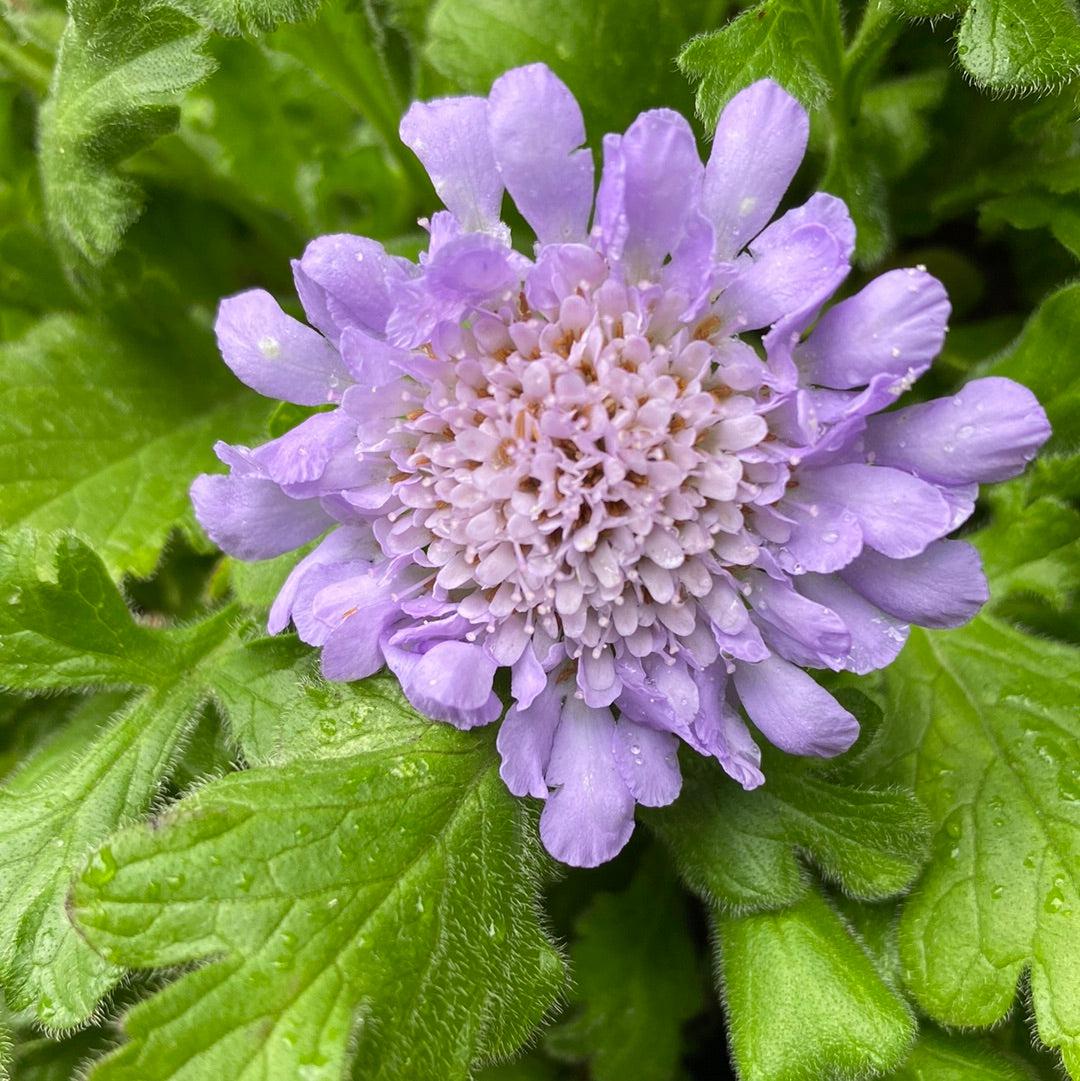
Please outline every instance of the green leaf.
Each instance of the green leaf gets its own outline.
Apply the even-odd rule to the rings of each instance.
[[[174,807],[151,826],[124,830],[99,852],[73,888],[72,908],[83,934],[108,958],[135,967],[174,965],[215,956],[130,1012],[124,1022],[130,1041],[93,1071],[95,1081],[228,1077],[231,1081],[341,1078],[354,1046],[353,1075],[368,1079],[449,1081],[470,1077],[473,1063],[512,1054],[554,1002],[562,983],[562,960],[538,923],[536,822],[527,805],[509,795],[498,775],[493,738],[440,725],[404,730],[392,714],[374,717],[367,730],[372,748],[341,758],[253,769],[212,782]]]
[[[1027,969],[1038,1032],[1044,1043],[1062,1050],[1068,1068],[1080,1068],[1080,890],[1080,651],[1024,634],[984,615],[963,629],[935,634],[914,630],[905,651],[883,674],[888,716],[913,720],[887,726],[870,762],[884,773],[914,784],[937,826],[931,863],[904,910],[901,928],[905,979],[924,1011],[945,1024],[963,1026],[987,1026],[1003,1018],[1012,1006],[1019,977]]]
[[[272,29],[282,22],[293,22],[311,17],[318,9],[323,0],[172,0],[175,6],[193,18],[224,34],[251,34]]]
[[[431,722],[417,713],[406,701],[395,679],[381,675],[350,685],[323,681],[317,671],[317,655],[292,636],[247,640],[244,648],[225,657],[214,673],[214,697],[229,716],[231,732],[249,763],[278,763],[300,758],[340,757],[384,746],[394,746],[397,740],[420,737]]]
[[[589,1060],[589,1076],[596,1081],[671,1081],[682,1055],[681,1026],[702,1007],[702,983],[687,925],[686,900],[656,850],[649,852],[628,888],[619,893],[599,893],[577,921],[570,957],[576,984],[571,998],[580,1008],[574,1017],[548,1034],[547,1046],[561,1057]]]
[[[1080,333],[1080,283],[1065,286],[1049,296],[1032,316],[1015,342],[1002,353],[986,362],[976,374],[1006,376],[1024,384],[1034,392],[1046,411],[1054,431],[1048,450],[1071,448],[1080,440],[1080,368],[1074,363],[1076,342]]]
[[[641,110],[660,104],[684,111],[689,102],[685,85],[671,64],[682,43],[701,28],[710,5],[704,0],[646,0],[630,5],[611,0],[521,0],[511,5],[502,0],[439,0],[430,15],[427,54],[433,66],[466,91],[486,93],[493,79],[510,67],[536,61],[547,62],[581,101],[590,140],[597,145],[603,132],[623,130]]]
[[[1080,513],[1075,504],[1080,484],[1080,454],[1060,457],[1040,457],[1024,475],[1008,483],[992,487],[988,496],[993,515],[992,521],[975,536],[988,577],[993,581],[995,599],[1001,601],[1011,593],[1022,592],[1036,594],[1055,609],[1065,610],[1073,603],[1080,578]]]
[[[671,850],[681,874],[690,886],[715,905],[730,911],[769,909],[795,903],[812,889],[796,851],[807,854],[825,875],[852,895],[870,899],[888,897],[906,887],[918,873],[926,848],[927,825],[924,813],[909,791],[863,783],[779,754],[769,754],[764,765],[766,784],[746,793],[714,764],[697,756],[683,755],[684,787],[678,802],[660,812],[644,812],[646,821]]]
[[[871,958],[834,910],[813,890],[794,906],[773,912],[737,917],[715,917],[719,980],[729,1020],[731,1051],[742,1081],[819,1081],[823,1077],[854,1080],[895,1067],[903,1059],[915,1034],[915,1020],[903,999],[881,979]]]
[[[923,1028],[909,1056],[901,1068],[887,1076],[887,1081],[1038,1081],[1035,1070],[1011,1057],[1007,1057],[980,1040],[956,1035],[948,1035],[932,1027]]]
[[[95,1026],[58,1038],[43,1037],[26,1024],[16,1030],[11,1063],[13,1081],[68,1081],[84,1077],[89,1063],[115,1043],[112,1033],[101,1027]]]
[[[378,71],[370,71],[368,60],[355,46],[363,43],[361,16],[325,9],[317,23],[282,28],[263,44],[240,40],[215,40],[211,50],[218,69],[184,99],[179,137],[206,172],[206,194],[241,207],[256,207],[259,230],[283,232],[281,266],[314,235],[344,231],[385,236],[410,230],[423,209],[416,201],[414,184],[403,182],[402,170],[374,136],[375,119],[401,156],[411,152],[401,145],[396,131],[403,103],[381,100],[378,117],[367,116],[366,102],[343,98],[339,84],[326,82],[327,72],[340,73],[334,59],[343,54],[352,69],[363,68],[376,96]],[[275,131],[274,151],[268,154],[265,131]],[[312,41],[312,49],[305,54],[298,44]],[[358,107],[367,121],[357,122]],[[335,44],[332,50],[323,43],[328,38]]]
[[[1048,228],[1056,239],[1074,255],[1080,258],[1080,199],[1075,195],[1064,195],[1035,191],[1028,191],[986,200],[980,208],[980,224],[985,228],[991,228],[1000,222],[1019,229]]]
[[[41,1023],[61,1029],[83,1021],[122,973],[89,948],[67,921],[64,905],[68,882],[88,851],[120,823],[143,811],[150,803],[179,750],[206,694],[204,670],[228,637],[231,615],[227,610],[201,624],[169,633],[136,626],[100,562],[82,544],[69,539],[46,545],[19,534],[0,547],[0,684],[30,691],[78,689],[87,685],[139,686],[145,689],[109,719],[84,712],[77,729],[86,739],[63,739],[43,749],[43,761],[16,773],[0,795],[0,935],[7,944],[0,969],[9,1003],[19,1008],[33,1007]]]
[[[146,575],[153,569],[170,532],[178,526],[193,534],[195,527],[187,490],[195,473],[217,467],[212,448],[215,439],[244,442],[259,435],[269,406],[239,386],[216,360],[206,366],[194,360],[212,349],[201,335],[185,342],[195,357],[184,356],[174,340],[135,341],[86,318],[56,315],[39,324],[21,340],[0,347],[0,521],[6,527],[76,530],[97,548],[114,574]],[[155,363],[163,353],[169,363]]]
[[[819,106],[831,96],[839,79],[842,45],[839,9],[836,0],[766,0],[743,12],[721,29],[695,38],[681,52],[677,61],[683,73],[695,83],[697,112],[707,130],[712,130],[724,105],[736,92],[759,78],[772,77],[809,107]]]
[[[141,193],[136,185],[116,171],[117,164],[177,126],[179,114],[176,102],[181,93],[207,76],[213,65],[201,51],[206,33],[162,0],[70,0],[68,24],[62,38],[49,96],[41,112],[40,159],[46,216],[66,261],[101,264],[117,251],[123,232],[140,213]]]
[[[1035,90],[1043,92],[1066,81],[1080,72],[1080,24],[1074,4],[1069,0],[976,0],[968,6],[957,35],[957,51],[962,66],[979,86],[996,90]]]

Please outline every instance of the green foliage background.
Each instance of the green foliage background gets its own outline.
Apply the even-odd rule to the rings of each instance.
[[[369,1081],[687,1081],[735,1074],[749,1081],[1007,1081],[1080,1075],[1080,280],[1080,17],[1071,0],[72,0],[5,0],[0,28],[0,525],[0,1072],[20,1081]],[[293,420],[235,382],[216,355],[210,326],[220,296],[260,284],[290,303],[289,260],[317,233],[357,231],[413,255],[435,194],[395,131],[410,99],[486,88],[508,66],[546,60],[582,101],[593,146],[652,105],[695,113],[703,148],[724,101],[752,79],[772,75],[812,108],[812,149],[791,198],[822,188],[847,199],[860,232],[852,291],[880,269],[923,262],[948,285],[956,313],[944,355],[915,393],[938,394],[977,374],[1008,374],[1039,394],[1056,434],[1026,476],[987,492],[967,532],[984,554],[994,601],[969,628],[915,633],[897,663],[874,678],[835,680],[865,730],[852,753],[828,765],[769,755],[766,787],[745,794],[708,763],[685,758],[685,793],[671,809],[647,813],[630,849],[598,872],[567,872],[546,860],[535,839],[535,808],[504,791],[490,733],[459,733],[416,716],[385,676],[343,687],[321,682],[309,651],[290,636],[262,637],[264,613],[291,560],[243,568],[217,554],[194,523],[186,495],[192,476],[213,467],[212,441],[255,442]]]

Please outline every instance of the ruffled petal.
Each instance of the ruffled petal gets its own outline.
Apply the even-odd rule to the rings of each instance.
[[[943,344],[951,308],[946,292],[938,280],[919,268],[891,270],[870,282],[860,292],[829,309],[794,356],[809,381],[825,387],[844,388],[863,386],[881,374],[913,378],[925,372]]]
[[[891,616],[867,600],[838,577],[813,574],[808,574],[796,579],[797,587],[802,594],[833,611],[843,621],[850,638],[850,648],[844,657],[842,667],[857,674],[864,674],[884,667],[894,660],[907,640],[909,627],[903,621]]]
[[[616,724],[613,739],[613,753],[619,773],[634,799],[643,806],[656,807],[666,806],[676,799],[681,789],[682,779],[677,756],[678,740],[674,735],[622,718]]]
[[[974,617],[989,598],[989,590],[978,553],[969,543],[942,539],[930,545],[919,555],[906,559],[892,559],[868,549],[841,573],[841,577],[860,594],[887,613],[905,622],[932,628],[952,628],[962,625]]]
[[[851,637],[843,621],[834,611],[802,595],[785,582],[778,581],[761,572],[751,575],[751,591],[748,598],[755,611],[756,622],[770,646],[787,659],[803,666],[841,668],[844,655],[851,649]]]
[[[791,532],[780,553],[780,562],[789,573],[801,574],[805,571],[831,573],[850,563],[863,548],[863,533],[856,516],[844,506],[826,501],[806,503],[789,500],[782,505],[783,512],[791,521]]]
[[[479,97],[451,97],[428,102],[414,102],[402,119],[400,126],[400,138],[414,152],[424,165],[440,198],[466,231],[491,229],[498,221],[503,191],[503,185],[492,150],[489,133],[489,109],[487,100]]]
[[[644,277],[655,281],[665,257],[676,249],[683,237],[688,217],[699,205],[703,170],[692,131],[684,117],[670,110],[658,109],[643,113],[633,122],[617,145],[618,162],[612,160],[612,167],[622,172],[622,182],[604,186],[604,203],[613,202],[621,186],[621,205],[606,205],[597,216],[604,234],[626,235],[618,253],[613,247],[608,249],[609,257],[623,261],[625,277],[632,283]],[[609,165],[608,143],[605,139],[605,174]],[[608,216],[614,210],[615,224],[609,224]]]
[[[517,288],[520,280],[518,257],[500,240],[485,233],[470,233],[446,242],[428,263],[422,278],[407,283],[398,290],[395,308],[387,324],[387,338],[394,345],[407,350],[430,341],[440,321],[459,321],[469,310],[482,302],[506,295]]]
[[[689,727],[699,708],[697,687],[685,662],[668,665],[653,657],[642,662],[634,658],[623,658],[617,664],[621,687],[616,703],[622,715],[655,728],[683,735],[689,731]]]
[[[338,450],[348,445],[355,437],[356,423],[340,409],[309,417],[283,435],[253,450],[253,457],[267,477],[294,495],[291,486],[309,485],[321,478]]]
[[[412,635],[394,634],[382,644],[387,663],[401,682],[403,692],[416,709],[434,719],[447,721],[459,728],[467,729],[490,723],[498,718],[503,708],[492,688],[497,665],[480,646],[463,641],[453,640],[438,641],[420,653],[404,647]]]
[[[276,483],[256,473],[243,474],[235,470],[229,475],[200,475],[192,484],[190,493],[197,519],[210,538],[224,551],[237,558],[250,561],[271,558],[300,547],[326,530],[334,522],[317,500],[295,500],[286,495]],[[218,444],[219,456],[223,453]]]
[[[716,758],[726,773],[748,791],[758,787],[766,781],[760,768],[761,752],[745,723],[726,700],[727,673],[723,662],[718,662],[692,674],[699,689],[701,709],[694,722],[694,732],[701,751]]]
[[[401,615],[398,605],[388,598],[383,598],[377,603],[364,603],[357,597],[358,603],[329,635],[321,647],[320,660],[322,674],[327,680],[347,682],[368,677],[383,667],[384,661],[379,639]]]
[[[884,554],[900,559],[916,555],[952,528],[952,514],[948,503],[935,486],[896,469],[848,462],[798,474],[800,500],[813,507],[815,501],[845,506],[858,521],[866,543]]]
[[[855,251],[856,229],[847,206],[842,199],[824,192],[816,192],[805,203],[791,209],[770,225],[750,246],[750,251],[763,250],[767,247],[783,245],[798,230],[807,225],[820,225],[828,229],[836,239],[841,255],[848,262]]]
[[[583,287],[591,291],[602,283],[608,276],[608,268],[603,256],[585,244],[560,244],[545,246],[539,253],[535,265],[527,271],[525,282],[525,295],[530,306],[552,319],[557,317],[563,300]]]
[[[625,846],[634,829],[634,799],[616,767],[612,747],[615,723],[609,709],[593,709],[572,695],[567,700],[554,738],[545,783],[557,789],[548,796],[540,819],[540,834],[546,849],[556,858],[572,866],[594,867],[612,858]]]
[[[877,462],[910,471],[932,481],[948,485],[1002,481],[1020,474],[1052,432],[1045,413],[1030,390],[1006,378],[990,377],[971,381],[953,396],[907,407],[869,419],[864,446]]]
[[[224,299],[219,306],[215,327],[218,346],[226,363],[243,383],[265,396],[303,405],[321,405],[339,400],[351,379],[336,350],[321,334],[284,313],[272,296],[264,290],[255,289]]]
[[[847,273],[848,265],[837,239],[829,229],[819,224],[805,224],[786,236],[782,243],[773,243],[766,230],[751,247],[751,257],[744,257],[738,276],[724,289],[716,309],[732,333],[770,326],[792,311],[802,311],[809,297],[820,303],[835,290]]]
[[[500,775],[510,791],[517,796],[529,795],[538,798],[546,798],[550,793],[544,778],[550,761],[553,738],[562,710],[562,697],[555,680],[551,678],[527,707],[511,706],[500,726],[496,742],[501,758]]]
[[[775,656],[755,664],[736,663],[734,680],[741,701],[752,722],[776,746],[788,753],[832,757],[848,749],[858,736],[859,726],[855,718],[805,672],[781,658]]]
[[[547,684],[547,676],[537,656],[532,644],[526,646],[521,655],[512,667],[511,684],[511,693],[519,709],[527,709]]]
[[[593,198],[593,164],[591,151],[582,147],[586,133],[580,107],[569,89],[546,65],[538,63],[514,69],[496,79],[489,96],[489,119],[492,149],[504,182],[520,212],[543,244],[585,240]]]
[[[294,275],[309,318],[325,332],[324,321],[332,325],[335,341],[345,327],[356,326],[375,334],[383,334],[392,309],[395,288],[409,277],[408,262],[389,255],[379,242],[363,237],[347,234],[332,234],[317,238],[308,244],[301,258],[294,266]]]
[[[716,257],[730,259],[768,224],[789,185],[805,153],[810,128],[806,110],[773,80],[761,80],[743,89],[725,106],[717,125],[711,154],[705,171],[702,203],[704,212],[714,225],[716,236]]]
[[[334,530],[310,553],[297,563],[283,584],[270,609],[267,625],[268,633],[275,634],[285,629],[292,617],[292,609],[300,582],[309,571],[316,567],[331,564],[364,560],[374,562],[382,556],[369,529],[345,526]]]

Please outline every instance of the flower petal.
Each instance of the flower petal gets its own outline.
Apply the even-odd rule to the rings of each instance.
[[[711,154],[704,175],[703,210],[716,229],[716,258],[729,259],[764,228],[775,212],[804,155],[808,139],[809,123],[805,109],[773,80],[761,80],[743,89],[726,105],[718,121]]]
[[[224,299],[219,306],[215,327],[218,345],[224,360],[242,382],[265,396],[303,405],[321,405],[338,400],[351,379],[335,349],[321,334],[284,313],[272,296],[264,290],[255,289]]]
[[[863,533],[856,516],[842,504],[825,501],[806,503],[789,499],[782,504],[783,513],[791,519],[791,533],[784,545],[781,554],[781,563],[789,573],[801,574],[805,571],[828,573],[835,571],[851,562],[863,548]]]
[[[584,240],[593,200],[593,164],[591,151],[582,147],[586,135],[581,110],[572,93],[545,64],[537,63],[513,69],[496,79],[489,96],[489,122],[493,152],[507,190],[542,244]]]
[[[808,297],[819,298],[818,304],[830,295],[847,273],[848,265],[836,237],[822,224],[806,224],[791,232],[782,243],[773,243],[766,230],[751,247],[752,257],[743,257],[738,275],[721,294],[717,309],[728,324],[731,332],[770,326],[792,311],[801,311],[806,305]]]
[[[855,718],[805,672],[781,658],[775,656],[754,664],[736,662],[734,679],[741,701],[752,722],[776,746],[789,753],[830,757],[847,750],[857,738],[859,727]]]
[[[843,621],[850,638],[850,647],[844,659],[843,668],[858,674],[864,674],[884,667],[894,660],[907,640],[909,627],[903,622],[889,615],[868,601],[835,575],[806,574],[797,579],[797,587],[802,594],[833,611]]]
[[[619,145],[623,173],[621,213],[625,221],[626,239],[620,256],[611,255],[624,263],[626,280],[633,282],[643,278],[655,280],[665,257],[675,250],[683,236],[688,217],[699,205],[703,170],[692,131],[685,118],[672,110],[657,109],[642,113],[628,128]],[[607,145],[605,141],[605,172],[607,168]]]
[[[354,326],[382,335],[393,306],[394,288],[409,277],[405,261],[389,255],[380,243],[364,237],[347,234],[332,234],[317,238],[308,244],[295,270],[304,283],[303,301],[312,306],[311,318],[330,319],[338,334],[347,327]]]
[[[322,676],[330,681],[350,681],[368,677],[383,667],[384,661],[380,639],[395,621],[400,618],[400,607],[387,595],[378,595],[369,602],[359,595],[354,598],[355,603],[322,645],[320,658]]]
[[[1030,390],[1004,377],[974,379],[953,396],[910,406],[869,419],[864,445],[880,464],[896,466],[935,482],[949,485],[1006,480],[1021,473],[1047,439],[1051,432],[1047,416]]]
[[[582,244],[546,245],[539,251],[535,265],[527,273],[525,281],[526,299],[531,307],[542,312],[550,319],[555,319],[563,300],[577,291],[584,284],[590,291],[607,278],[608,268],[603,257],[589,246]]]
[[[326,530],[334,522],[317,500],[296,500],[289,497],[271,480],[257,476],[243,476],[235,472],[230,475],[200,475],[191,485],[191,495],[196,517],[209,537],[223,550],[237,558],[250,561],[275,557],[305,544]]]
[[[290,486],[311,484],[321,478],[336,451],[345,446],[355,437],[356,422],[339,408],[309,417],[283,435],[256,448],[253,457],[267,477],[288,490]],[[294,496],[298,493],[289,491]]]
[[[291,619],[292,609],[299,585],[306,573],[316,567],[330,564],[362,560],[374,561],[382,557],[369,529],[345,526],[334,530],[311,552],[297,563],[283,584],[269,612],[267,627],[268,633],[275,634],[285,629]]]
[[[555,735],[545,783],[558,789],[547,798],[540,820],[540,834],[546,849],[556,858],[572,866],[594,867],[612,858],[625,846],[634,829],[634,799],[617,769],[612,750],[615,723],[609,709],[594,709],[572,695],[567,700]]]
[[[841,577],[858,592],[884,611],[903,621],[933,628],[950,628],[960,626],[974,617],[990,597],[978,552],[968,542],[941,540],[930,545],[919,555],[906,559],[892,559],[868,549],[841,573]]]
[[[942,283],[920,268],[892,270],[874,279],[858,293],[828,310],[805,342],[795,350],[796,360],[810,382],[823,386],[844,389],[868,384],[875,375],[916,376],[924,372],[943,345],[951,307]]]
[[[463,641],[443,640],[418,653],[405,649],[397,634],[382,644],[387,663],[401,681],[402,690],[416,709],[435,719],[447,721],[459,728],[466,729],[490,723],[497,719],[502,710],[501,703],[491,689],[497,665],[480,646]]]
[[[402,119],[400,126],[400,137],[414,152],[424,165],[441,200],[456,217],[466,231],[488,229],[498,223],[503,187],[490,142],[488,101],[482,97],[447,97],[429,102],[414,102]]]
[[[613,739],[613,753],[619,773],[635,800],[644,806],[659,807],[672,803],[680,793],[682,780],[677,756],[678,740],[674,735],[622,718],[616,724]]]
[[[501,758],[500,775],[510,791],[517,796],[547,797],[549,792],[544,776],[549,763],[554,735],[562,710],[562,696],[553,677],[545,685],[528,707],[511,706],[500,726],[496,743]]]
[[[899,470],[856,463],[848,463],[802,472],[798,475],[800,499],[812,503],[818,501],[845,506],[858,520],[866,544],[887,555],[900,558],[916,555],[952,528],[952,514],[948,502],[934,486]]]
[[[723,662],[718,662],[693,674],[699,689],[701,710],[694,722],[694,731],[703,752],[716,758],[728,775],[734,779],[747,791],[763,785],[765,779],[760,769],[761,751],[753,739],[746,724],[726,700],[725,691],[727,675]]]
[[[836,613],[798,593],[786,582],[780,582],[761,572],[751,574],[751,592],[748,598],[754,609],[757,623],[769,645],[787,659],[804,666],[841,668],[843,657],[851,647],[851,637],[844,623]]]

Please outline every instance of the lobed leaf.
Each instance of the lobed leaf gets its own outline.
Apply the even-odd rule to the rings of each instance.
[[[1034,392],[1045,410],[1053,428],[1050,449],[1072,447],[1080,437],[1080,369],[1073,361],[1077,337],[1080,332],[1080,284],[1069,284],[1051,294],[1034,313],[1015,342],[980,368],[978,374],[1006,376],[1022,383]]]
[[[342,758],[253,769],[212,782],[152,824],[123,831],[101,850],[73,888],[73,913],[88,941],[114,962],[142,968],[216,957],[133,1009],[124,1020],[129,1042],[94,1068],[94,1081],[229,1077],[230,1081],[340,1078],[355,1045],[354,1074],[368,1078],[450,1081],[471,1076],[471,1064],[515,1051],[552,1004],[561,986],[562,961],[539,924],[536,896],[538,861],[534,822],[526,806],[509,795],[498,776],[493,742],[483,736],[429,723],[419,735],[405,728],[396,744]]]
[[[151,572],[171,531],[178,526],[191,533],[196,529],[187,492],[195,473],[214,468],[213,441],[220,438],[242,442],[259,434],[268,408],[260,398],[240,388],[220,363],[209,370],[178,353],[175,342],[138,341],[87,317],[56,315],[40,323],[20,340],[0,347],[0,521],[6,528],[74,529],[96,547],[114,574]],[[195,357],[206,346],[201,336],[190,343]],[[156,350],[166,351],[168,363],[154,364]]]
[[[904,910],[901,927],[905,979],[923,1010],[948,1025],[983,1026],[998,1022],[1011,1008],[1020,976],[1027,970],[1036,1023],[1043,1042],[1062,1051],[1067,1068],[1080,1066],[1080,941],[1075,929],[1080,889],[1080,650],[1029,636],[984,615],[964,629],[933,634],[915,630],[902,656],[883,674],[888,714],[916,719],[914,724],[888,726],[874,755],[879,769],[914,784],[937,826],[931,862]]]
[[[281,23],[298,21],[311,17],[318,9],[323,0],[174,0],[175,6],[193,18],[224,34],[252,34],[272,29]]]
[[[1072,0],[975,0],[967,8],[957,34],[957,52],[962,66],[980,87],[995,90],[1046,90],[1058,85],[1080,73],[1080,21]]]
[[[1074,601],[1080,577],[1080,512],[1075,505],[1080,483],[1080,453],[1056,457],[1042,457],[1022,476],[1006,484],[995,486],[987,495],[993,515],[991,522],[978,533],[978,544],[987,574],[994,583],[996,600],[1000,602],[1011,594],[1019,592],[1034,594],[1057,610],[1066,611]]]
[[[798,853],[805,853],[825,875],[853,895],[872,900],[889,896],[905,888],[916,877],[926,851],[927,824],[924,812],[909,791],[864,783],[816,770],[780,755],[771,755],[765,767],[766,784],[746,793],[713,763],[685,754],[683,791],[677,803],[659,812],[645,812],[647,822],[669,848],[684,879],[709,902],[726,911],[773,909],[799,902],[812,888]]]
[[[546,61],[578,97],[584,111],[589,139],[597,146],[603,132],[623,130],[640,110],[659,105],[680,109],[689,102],[683,82],[670,63],[684,41],[701,28],[710,6],[705,0],[646,0],[630,6],[610,0],[522,0],[510,5],[501,0],[438,0],[429,16],[426,55],[435,68],[468,92],[487,93],[493,79],[509,68],[534,61]]]
[[[899,1069],[887,1075],[887,1081],[1037,1081],[1038,1075],[1034,1069],[1012,1057],[1007,1057],[985,1042],[973,1038],[947,1034],[932,1027],[924,1026],[909,1056]]]
[[[0,935],[6,944],[0,968],[8,1002],[19,1008],[32,1008],[40,1022],[55,1029],[83,1022],[122,973],[91,950],[67,920],[64,905],[68,882],[89,851],[124,821],[144,811],[154,797],[207,695],[202,671],[229,635],[231,615],[227,610],[201,624],[176,632],[151,631],[135,624],[101,563],[82,544],[67,538],[52,546],[15,536],[0,549],[0,592],[7,600],[0,612],[0,682],[24,690],[78,690],[91,683],[145,688],[110,717],[89,705],[74,722],[86,739],[61,738],[46,747],[0,791]]]
[[[118,248],[122,234],[141,211],[141,193],[136,184],[116,171],[118,164],[178,125],[177,97],[209,74],[213,65],[202,51],[206,32],[163,0],[70,0],[68,24],[62,37],[48,98],[41,111],[39,157],[46,215],[66,262],[74,265],[82,258],[95,265],[105,262]]]
[[[712,130],[724,105],[739,90],[758,79],[770,76],[809,107],[820,105],[836,91],[842,41],[839,8],[836,0],[766,0],[743,12],[721,29],[695,38],[680,53],[677,61],[682,72],[696,84],[696,110],[707,130]]]
[[[838,915],[815,890],[789,908],[739,917],[715,915],[718,976],[729,1021],[730,1048],[742,1081],[819,1081],[824,1075],[841,1080],[861,1078],[893,1068],[902,1061],[915,1036],[916,1022],[907,1003],[879,975],[871,958]]]

